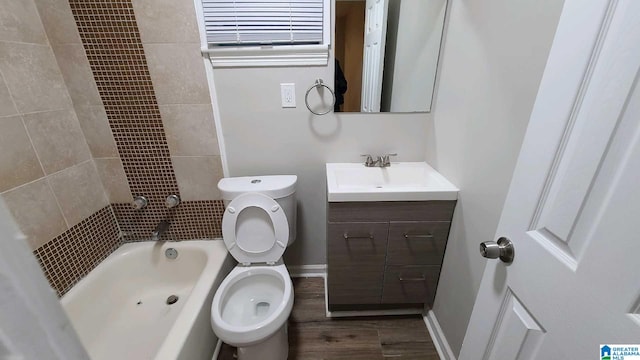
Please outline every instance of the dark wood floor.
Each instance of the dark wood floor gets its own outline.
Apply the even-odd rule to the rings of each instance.
[[[423,359],[439,359],[421,315],[403,316],[341,318],[325,318],[324,280],[320,278],[293,278],[295,295],[294,306],[289,321],[289,342],[290,347],[289,360],[337,360],[346,359],[350,360]],[[219,358],[221,360],[232,360],[235,349],[225,344],[222,349]]]

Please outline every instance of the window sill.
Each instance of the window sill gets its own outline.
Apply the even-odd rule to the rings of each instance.
[[[213,68],[243,67],[264,67],[287,66],[325,66],[328,64],[329,52],[328,45],[297,45],[295,46],[259,47],[233,48],[223,49],[218,48],[214,49],[206,48],[202,49],[202,53],[209,56]]]

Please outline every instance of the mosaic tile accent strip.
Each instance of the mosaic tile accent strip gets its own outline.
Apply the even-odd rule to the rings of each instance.
[[[142,195],[146,196],[150,202],[146,212],[155,220],[165,212],[164,199],[171,194],[179,194],[178,187],[156,98],[131,0],[70,0],[69,2],[109,121],[133,196]]]
[[[149,201],[149,205],[143,211],[134,211],[129,204],[112,204],[118,224],[125,235],[122,241],[138,241],[149,240],[151,233],[160,221],[167,220],[173,223],[167,235],[172,240],[221,237],[220,225],[224,209],[222,201],[202,201],[184,202],[174,209],[166,209],[165,198],[171,194],[180,195],[157,102],[131,0],[69,0],[71,8],[98,90],[106,111],[109,124],[114,136],[131,191],[133,196],[144,195]]]
[[[222,237],[221,228],[222,217],[224,212],[224,205],[222,199],[212,201],[190,201],[184,202],[174,209],[166,209],[161,218],[156,217],[145,209],[138,211],[132,209],[130,204],[124,203],[112,204],[114,211],[123,234],[123,242],[129,242],[150,240],[151,233],[159,221],[167,219],[171,224],[168,233],[160,240],[172,240],[213,239]]]
[[[48,280],[59,296],[63,295],[99,264],[120,245],[119,230],[113,210],[110,205],[100,210],[81,222],[34,251],[34,254],[38,260]]]

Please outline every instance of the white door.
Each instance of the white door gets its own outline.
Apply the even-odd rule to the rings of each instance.
[[[638,86],[640,63],[640,1],[566,0],[497,232],[496,237],[506,237],[513,241],[516,257],[510,266],[497,259],[488,261],[459,359],[463,360],[490,359],[600,359],[600,344],[640,344],[640,90]]]
[[[382,88],[386,35],[388,7],[388,0],[366,0],[366,11],[364,37],[363,72],[362,81],[361,112],[379,112],[380,110]]]

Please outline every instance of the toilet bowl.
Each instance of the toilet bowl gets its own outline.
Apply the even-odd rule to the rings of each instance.
[[[216,335],[227,344],[237,347],[239,360],[285,360],[288,355],[287,320],[291,312],[293,304],[293,287],[291,279],[282,259],[282,255],[295,234],[291,234],[290,219],[295,219],[295,206],[294,189],[296,176],[266,176],[264,177],[236,178],[224,178],[218,185],[225,200],[231,200],[226,206],[222,224],[223,239],[229,251],[239,263],[220,284],[214,296],[211,309],[211,324]],[[253,187],[246,184],[258,184]]]
[[[212,325],[215,333],[227,344],[241,348],[252,346],[268,339],[279,331],[287,332],[285,326],[293,305],[293,286],[287,270],[284,264],[269,266],[236,267],[222,282],[212,304]],[[272,348],[266,352],[272,355],[277,352],[282,352],[281,345],[276,341]],[[265,351],[264,346],[260,352]],[[282,357],[272,357],[277,359]]]

